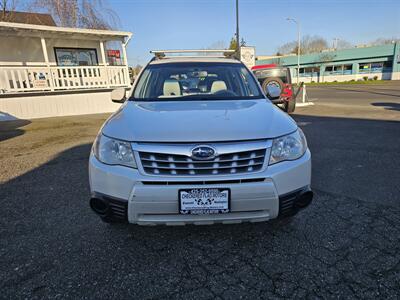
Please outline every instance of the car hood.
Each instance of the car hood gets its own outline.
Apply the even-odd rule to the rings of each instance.
[[[102,130],[105,135],[122,140],[140,142],[208,142],[250,140],[271,138],[287,134],[296,130],[297,126],[293,119],[266,99],[259,100],[187,101],[138,102],[128,101],[114,114],[106,122]]]

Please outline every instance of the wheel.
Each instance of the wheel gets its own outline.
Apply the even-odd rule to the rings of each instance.
[[[107,216],[100,216],[101,221],[108,224],[112,226],[123,226],[129,223],[127,219],[125,220],[113,217],[114,216],[109,216],[105,215]]]
[[[293,113],[295,111],[296,103],[295,99],[291,99],[290,101],[285,101],[284,106],[284,111],[288,113]]]
[[[289,216],[281,217],[281,216],[276,219],[271,220],[271,223],[279,227],[290,225],[295,219],[295,215],[293,215]]]
[[[281,92],[282,93],[284,85],[283,81],[280,78],[276,77],[270,77],[265,79],[262,84],[262,88],[266,95],[268,95],[268,91],[267,88],[269,85],[273,85],[278,86]]]
[[[103,222],[108,224],[113,225],[118,224],[118,222],[110,217],[108,216],[103,216],[105,217],[100,217]]]
[[[295,218],[294,219],[294,215],[290,216],[288,216],[280,219],[277,221],[280,225],[285,226],[285,225],[289,225],[293,222]]]

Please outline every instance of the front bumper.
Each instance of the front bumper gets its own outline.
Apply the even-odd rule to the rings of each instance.
[[[120,166],[111,166],[101,163],[91,154],[89,162],[89,174],[92,197],[101,197],[107,199],[113,199],[113,203],[117,203],[117,210],[120,214],[117,220],[125,220],[131,223],[143,225],[153,225],[160,224],[173,225],[200,224],[254,222],[266,221],[284,214],[282,208],[293,207],[290,213],[295,212],[294,200],[288,204],[288,199],[295,199],[298,194],[309,188],[311,180],[311,155],[308,149],[299,160],[282,162],[268,167],[262,172],[240,175],[198,177],[148,176],[141,174],[138,170]],[[230,212],[225,214],[203,215],[179,215],[178,191],[182,189],[199,188],[229,188],[231,192],[231,203]],[[125,207],[126,211],[121,213],[121,208]],[[284,206],[282,201],[286,201]]]

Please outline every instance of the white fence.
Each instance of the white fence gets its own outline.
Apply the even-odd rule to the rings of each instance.
[[[20,66],[6,67],[0,66],[0,93],[14,93],[36,91],[69,90],[74,89],[101,88],[111,88],[130,85],[128,71],[126,67],[122,66],[81,66],[65,67],[61,66],[53,67],[40,67]]]

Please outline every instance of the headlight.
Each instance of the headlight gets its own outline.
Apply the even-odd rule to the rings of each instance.
[[[113,165],[121,165],[134,168],[138,168],[137,167],[131,145],[129,142],[113,139],[105,136],[101,134],[99,134],[94,143],[93,148],[93,152],[97,159],[102,162],[106,164]]]
[[[301,129],[299,127],[297,131],[288,135],[277,138],[273,140],[273,143],[270,156],[269,165],[271,165],[282,161],[289,160],[294,160],[300,158],[305,152],[307,148],[307,144],[306,139]]]

